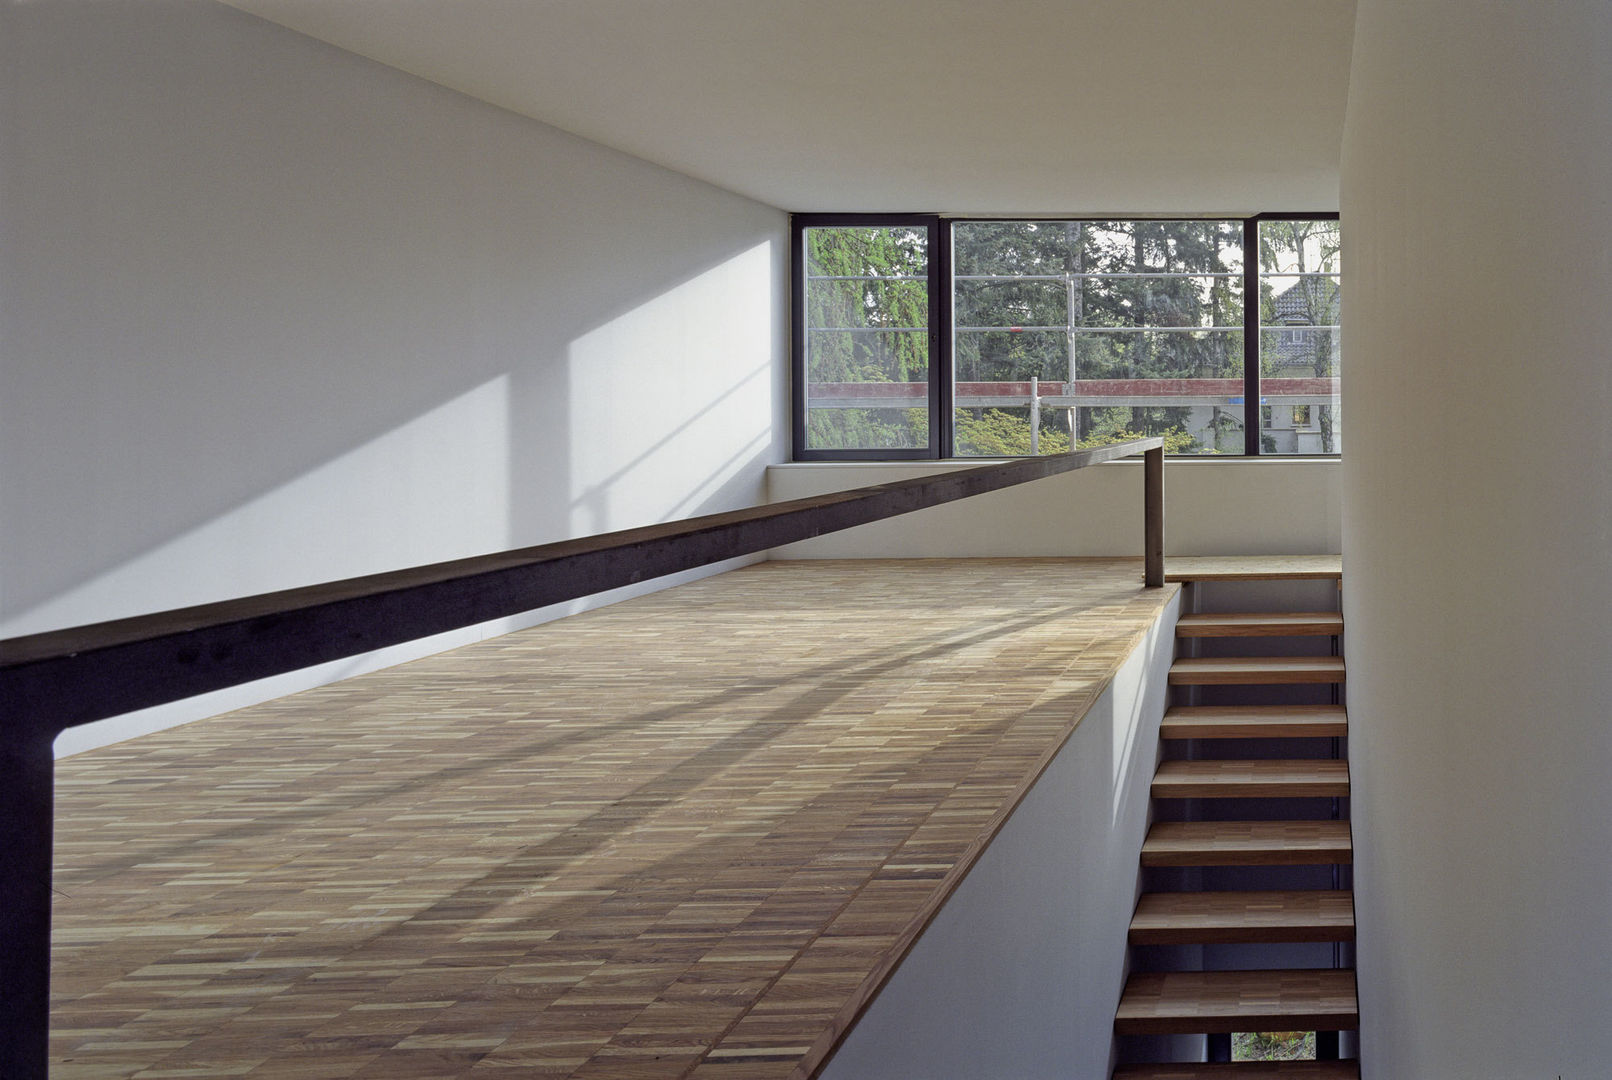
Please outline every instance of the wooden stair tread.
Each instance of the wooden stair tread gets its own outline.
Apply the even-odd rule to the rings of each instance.
[[[1142,846],[1141,863],[1146,866],[1306,865],[1352,862],[1352,847],[1348,821],[1293,821],[1154,822]]]
[[[1120,1066],[1114,1073],[1114,1080],[1237,1080],[1241,1078],[1276,1078],[1280,1080],[1359,1080],[1360,1075],[1357,1060],[1335,1061],[1268,1061],[1250,1062],[1133,1064]]]
[[[1345,941],[1354,939],[1353,895],[1347,890],[1282,890],[1278,891],[1150,893],[1142,895],[1131,923],[1129,940],[1133,945],[1313,941]]]
[[[1270,636],[1340,635],[1343,630],[1342,614],[1335,612],[1280,612],[1266,613],[1185,614],[1179,617],[1176,628],[1177,637]]]
[[[1166,559],[1165,576],[1167,581],[1262,580],[1341,579],[1342,561],[1340,554],[1322,555],[1222,556],[1173,556]]]
[[[1332,759],[1276,760],[1198,760],[1161,762],[1152,785],[1152,796],[1166,798],[1267,797],[1343,797],[1349,794],[1348,762]]]
[[[1322,656],[1318,657],[1189,657],[1176,659],[1169,671],[1169,682],[1174,685],[1333,683],[1344,681],[1345,671],[1343,657]]]
[[[1347,714],[1343,706],[1321,705],[1287,706],[1283,705],[1237,706],[1188,706],[1171,708],[1165,714],[1161,728],[1161,739],[1214,738],[1341,737],[1347,735]]]
[[[1133,974],[1128,980],[1116,1013],[1115,1030],[1120,1034],[1209,1033],[1272,1030],[1345,1030],[1359,1027],[1354,971],[1345,969],[1284,969],[1189,972],[1154,972]]]

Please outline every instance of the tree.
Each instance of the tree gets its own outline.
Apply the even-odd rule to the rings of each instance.
[[[807,376],[808,384],[926,382],[929,370],[927,332],[910,329],[929,325],[927,236],[922,229],[895,227],[830,227],[805,230],[806,264]],[[807,411],[808,445],[814,448],[901,448],[927,445],[928,416],[926,408],[820,409]]]
[[[1260,321],[1263,329],[1285,326],[1300,328],[1338,325],[1340,293],[1336,276],[1303,276],[1310,274],[1338,274],[1342,238],[1337,220],[1263,221],[1260,226],[1259,258],[1262,275],[1260,287]],[[1279,339],[1268,349],[1269,333],[1261,334],[1261,375],[1275,375],[1280,368],[1302,364],[1317,377],[1334,377],[1339,372],[1333,331],[1299,331],[1310,343],[1293,350]],[[1320,405],[1318,419],[1323,453],[1336,453],[1335,415],[1332,405]],[[1294,285],[1277,294],[1265,275],[1299,274]]]
[[[1241,223],[1234,221],[981,221],[953,226],[954,373],[959,382],[1014,382],[1095,379],[1239,378],[1242,373]],[[925,325],[928,308],[924,231],[916,228],[847,226],[807,229],[808,377],[811,383],[923,382],[928,379],[927,335],[908,328]],[[1038,442],[1042,452],[1119,432],[1175,435],[1179,451],[1211,452],[1235,417],[1221,412],[1199,441],[1187,429],[1204,423],[1191,406],[1120,406],[1121,418],[1110,408],[1044,408]],[[920,446],[919,409],[817,409],[807,413],[811,446],[876,447]],[[953,418],[958,453],[1029,452],[1029,409],[969,408]],[[1015,423],[1021,433],[1009,439],[1005,430]]]
[[[1115,222],[968,222],[954,226],[954,257],[957,271],[955,355],[958,380],[1005,381],[1091,379],[1142,379],[1240,376],[1243,365],[1236,332],[1209,329],[1241,323],[1240,283],[1235,254],[1240,251],[1241,229],[1237,223],[1210,221],[1119,221]],[[1188,407],[1130,407],[1120,428],[1152,434],[1186,430],[1192,415]],[[1098,431],[1100,409],[1082,409],[1065,420],[1065,430],[1076,435]],[[975,419],[985,420],[985,410],[974,410]]]

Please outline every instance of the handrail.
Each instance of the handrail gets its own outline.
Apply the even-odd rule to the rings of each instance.
[[[0,909],[8,912],[0,938],[0,1077],[43,1077],[46,1071],[53,762],[52,741],[69,727],[413,640],[1128,456],[1144,453],[1144,582],[1151,587],[1163,586],[1163,439],[1154,437],[1050,456],[1022,459],[628,530],[25,636],[0,641],[0,822]]]

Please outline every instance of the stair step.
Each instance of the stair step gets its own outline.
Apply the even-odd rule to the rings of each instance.
[[[1271,1078],[1278,1080],[1359,1080],[1360,1074],[1357,1060],[1311,1061],[1134,1064],[1121,1066],[1114,1073],[1114,1080],[1229,1080]]]
[[[1354,971],[1343,969],[1287,969],[1271,970],[1136,973],[1129,977],[1116,1014],[1115,1031],[1122,1035],[1219,1033],[1226,1032],[1284,1030],[1350,1030],[1359,1027]]]
[[[1169,683],[1173,685],[1286,684],[1341,683],[1345,678],[1343,657],[1193,657],[1176,659],[1169,671]]]
[[[1142,847],[1141,860],[1143,866],[1311,865],[1352,862],[1352,847],[1348,821],[1329,820],[1302,821],[1155,822],[1150,829]]]
[[[1160,734],[1163,739],[1285,738],[1294,737],[1341,737],[1347,735],[1347,714],[1342,706],[1321,705],[1271,706],[1191,706],[1170,708],[1165,714]]]
[[[1348,890],[1284,890],[1280,891],[1152,893],[1142,895],[1131,924],[1129,939],[1135,945],[1172,944],[1213,944],[1253,942],[1348,941],[1355,937],[1352,895]]]
[[[1284,612],[1272,613],[1185,614],[1179,617],[1176,628],[1177,637],[1216,637],[1341,635],[1343,628],[1342,614],[1335,612]]]
[[[1152,784],[1152,796],[1159,798],[1281,797],[1343,797],[1349,794],[1348,762],[1332,759],[1298,760],[1174,760],[1161,763]]]
[[[1341,554],[1320,555],[1222,556],[1172,556],[1166,559],[1166,581],[1230,581],[1265,580],[1341,579],[1342,569]]]

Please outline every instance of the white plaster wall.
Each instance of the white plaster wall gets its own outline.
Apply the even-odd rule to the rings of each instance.
[[[1612,6],[1601,0],[1360,0],[1341,182],[1351,370],[1343,388],[1352,437],[1343,470],[1351,744],[1364,1074],[1369,1080],[1585,1080],[1606,1075],[1612,1055],[1612,817],[1606,806],[1612,769],[1612,289]]]
[[[1043,556],[1141,556],[1143,531],[1141,460],[1108,463],[775,549],[772,558]],[[1166,550],[1168,554],[1322,554],[1341,550],[1340,463],[1336,458],[1219,461],[1169,458],[1166,465]],[[767,501],[776,502],[969,467],[981,462],[857,463],[789,463],[767,469]]]
[[[0,213],[0,636],[10,636],[744,506],[761,501],[764,466],[785,456],[786,217],[783,213],[392,70],[207,0],[58,0],[4,6]],[[76,736],[104,742],[530,622],[529,616],[191,702]]]
[[[1149,788],[1158,754],[1158,726],[1164,710],[1179,592],[1146,638],[1130,656],[865,1012],[821,1074],[825,1080],[966,1080],[1105,1079],[1113,1069],[1113,1019],[1126,976],[1127,930],[1139,891],[1139,854],[1149,815]]]

